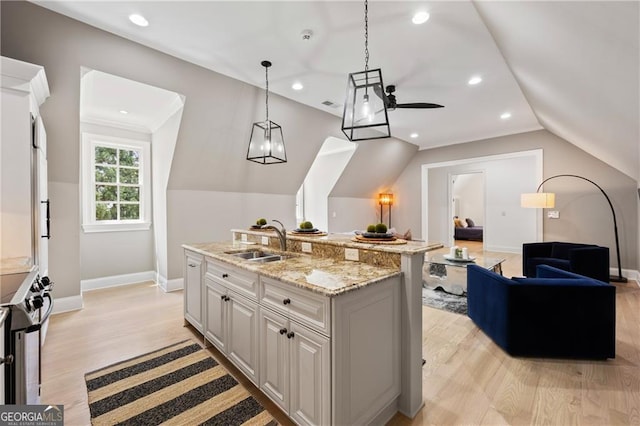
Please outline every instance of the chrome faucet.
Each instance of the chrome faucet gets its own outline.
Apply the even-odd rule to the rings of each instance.
[[[276,220],[272,220],[272,222],[276,222],[281,225],[281,229],[280,229],[275,226],[271,225],[264,225],[260,228],[263,229],[271,229],[275,231],[278,235],[278,236],[280,243],[280,248],[282,251],[286,251],[287,247],[285,246],[287,245],[286,240],[286,230],[284,226],[280,221]]]

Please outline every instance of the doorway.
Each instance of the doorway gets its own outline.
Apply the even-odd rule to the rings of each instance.
[[[469,241],[474,241],[480,243],[484,249],[484,230],[486,212],[485,181],[484,170],[465,173],[450,174],[448,191],[451,202],[449,206],[449,217],[453,219],[453,226],[449,226],[448,237],[449,246],[464,244]]]

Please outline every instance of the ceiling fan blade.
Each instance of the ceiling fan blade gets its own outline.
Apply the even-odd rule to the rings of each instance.
[[[374,84],[373,87],[375,93],[379,98],[383,100],[383,102],[388,103],[388,99],[386,94],[384,93],[381,85],[379,84]]]
[[[398,104],[397,103],[396,108],[415,108],[419,109],[436,108],[441,108],[445,107],[442,105],[431,103],[401,103],[403,104]]]

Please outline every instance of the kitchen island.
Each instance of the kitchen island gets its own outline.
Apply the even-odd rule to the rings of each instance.
[[[211,342],[287,414],[298,424],[359,424],[384,423],[398,411],[412,418],[422,406],[421,341],[422,321],[421,312],[422,264],[425,252],[442,245],[411,242],[400,245],[373,245],[352,241],[350,236],[332,235],[320,237],[287,235],[288,252],[282,254],[276,233],[259,230],[233,230],[232,242],[185,244],[185,319],[202,333],[206,342]],[[282,261],[262,262],[243,258],[246,253],[258,251],[284,255]]]

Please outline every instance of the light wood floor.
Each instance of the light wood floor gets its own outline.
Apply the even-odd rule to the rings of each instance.
[[[507,355],[474,325],[468,317],[427,307],[423,307],[423,357],[427,360],[423,370],[423,395],[426,404],[413,421],[399,414],[390,421],[391,425],[496,425],[500,424],[523,425],[640,425],[640,289],[635,281],[625,285],[617,285],[617,324],[616,359],[607,361],[578,361],[514,358]],[[84,293],[84,310],[52,316],[43,353],[43,403],[65,404],[65,425],[90,425],[84,374],[116,362],[189,338],[200,341],[202,337],[183,323],[182,292],[164,293],[155,285],[148,283]],[[504,276],[521,275],[521,257],[505,253]],[[290,424],[280,411],[249,384],[249,388],[282,425]],[[467,241],[458,243],[472,253],[482,248]],[[227,362],[221,361],[242,383],[248,382]],[[216,350],[209,349],[216,359],[221,359]]]

